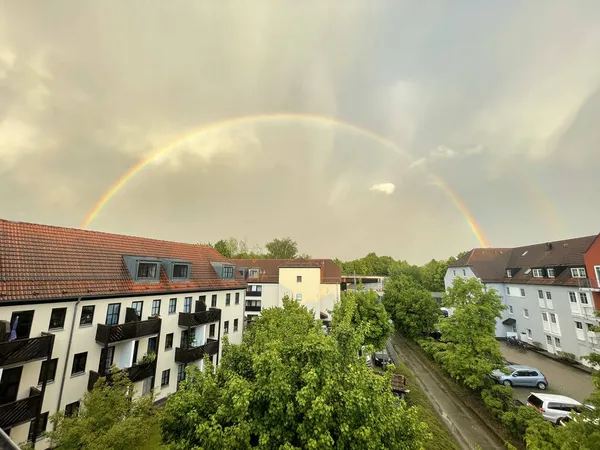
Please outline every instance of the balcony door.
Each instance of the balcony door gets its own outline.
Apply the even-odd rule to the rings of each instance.
[[[17,367],[3,370],[1,379],[0,380],[0,405],[10,403],[16,400],[19,388],[23,366],[19,366]]]
[[[11,331],[14,325],[16,320],[17,322],[16,331],[17,339],[26,339],[30,337],[30,335],[33,319],[34,314],[34,310],[30,310],[26,311],[17,311],[12,313],[11,322]]]
[[[101,352],[99,368],[99,373],[103,375],[104,374],[108,374],[110,371],[110,369],[114,362],[115,347],[110,347],[102,348]]]

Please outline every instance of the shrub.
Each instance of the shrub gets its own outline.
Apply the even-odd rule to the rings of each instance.
[[[575,354],[561,351],[557,353],[560,358],[569,362],[577,362]]]
[[[444,351],[447,344],[436,341],[430,337],[425,339],[421,339],[417,341],[418,344],[428,356],[435,359],[436,355]]]
[[[544,345],[542,343],[538,341],[534,341],[532,344],[535,348],[542,349],[543,349]]]
[[[525,436],[527,429],[531,426],[535,427],[541,423],[545,422],[540,412],[531,406],[522,406],[504,413],[501,418],[503,423],[514,437],[523,440]]]
[[[485,406],[489,409],[492,414],[498,418],[501,418],[505,412],[508,412],[514,409],[513,402],[513,388],[511,387],[500,385],[495,385],[490,388],[483,390],[481,394]]]

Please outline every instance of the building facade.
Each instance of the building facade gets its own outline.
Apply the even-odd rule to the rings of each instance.
[[[76,415],[82,397],[102,375],[110,377],[111,365],[124,370],[133,382],[136,395],[153,389],[158,402],[176,391],[188,365],[196,364],[203,370],[205,354],[217,365],[221,356],[221,341],[226,334],[231,343],[241,343],[247,282],[237,272],[232,262],[208,247],[72,229],[21,223],[0,220],[0,426],[16,444],[32,439],[40,449],[48,448],[48,441],[39,437],[52,426],[47,418],[58,411]]]
[[[514,248],[497,248],[473,249],[449,267],[445,277],[445,284],[448,289],[456,277],[477,278],[485,284],[487,288],[496,290],[506,308],[501,319],[497,321],[496,332],[497,337],[505,337],[516,334],[520,339],[539,346],[554,354],[561,352],[572,353],[581,363],[590,364],[583,357],[600,350],[597,337],[592,327],[597,326],[596,307],[600,302],[600,243],[596,235],[579,238]]]
[[[340,300],[341,290],[341,269],[332,259],[260,259],[252,260],[234,259],[238,272],[248,283],[245,307],[247,319],[251,321],[258,317],[263,309],[281,306],[281,300],[285,295],[297,300],[315,313],[315,317],[327,321],[331,319],[330,312],[333,308],[334,304]]]

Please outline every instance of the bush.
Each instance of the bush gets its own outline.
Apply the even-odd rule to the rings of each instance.
[[[438,354],[444,352],[446,344],[436,341],[430,337],[425,339],[421,339],[417,341],[418,345],[422,348],[425,353],[433,359],[435,359]]]
[[[501,417],[502,422],[507,428],[513,437],[524,440],[526,432],[529,426],[536,426],[541,423],[545,422],[540,412],[531,406],[522,406],[504,413]]]
[[[513,396],[513,388],[511,387],[500,385],[495,385],[490,388],[483,390],[481,394],[484,404],[497,419],[502,417],[504,413],[508,412],[514,409],[512,394]]]
[[[569,362],[577,362],[577,360],[575,354],[561,351],[557,353],[560,358]]]
[[[544,345],[540,342],[539,341],[535,341],[532,344],[535,348],[539,349],[543,349]]]

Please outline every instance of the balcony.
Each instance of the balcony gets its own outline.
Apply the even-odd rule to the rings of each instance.
[[[20,339],[8,342],[4,342],[0,343],[0,367],[8,366],[47,358],[51,354],[54,341],[54,335],[43,332],[41,336],[27,339]]]
[[[178,363],[183,363],[185,364],[202,359],[205,354],[212,355],[217,354],[219,349],[219,341],[212,339],[207,339],[206,344],[196,347],[185,348],[181,348],[177,347],[175,350],[175,361]]]
[[[150,377],[155,376],[156,370],[156,360],[146,363],[133,365],[132,367],[124,369],[126,372],[128,378],[133,382],[138,382]],[[91,370],[88,381],[88,391],[92,390],[95,384],[100,377],[105,377],[110,384],[112,377],[112,373],[102,374]]]
[[[7,429],[16,425],[30,421],[36,417],[42,398],[41,392],[33,386],[30,390],[29,396],[23,399],[2,405],[0,405],[0,428]]]
[[[191,313],[179,313],[178,321],[178,325],[184,328],[188,328],[197,326],[213,322],[218,322],[221,318],[221,309],[212,308],[206,311]]]
[[[576,278],[578,284],[578,288],[581,290],[585,291],[600,292],[600,285],[598,281],[587,278]]]
[[[153,319],[155,318],[144,321],[138,321],[114,325],[97,324],[96,341],[100,344],[105,345],[140,338],[146,336],[159,334],[161,325],[161,319]]]
[[[246,297],[258,297],[262,296],[262,291],[251,291],[247,290],[246,293]]]
[[[260,312],[261,310],[261,306],[258,306],[246,304],[245,309],[245,311],[250,312]]]

